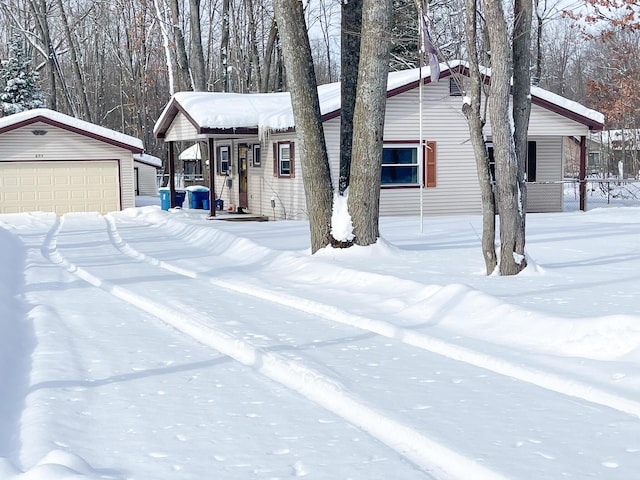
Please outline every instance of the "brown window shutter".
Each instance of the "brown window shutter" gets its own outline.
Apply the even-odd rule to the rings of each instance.
[[[428,141],[426,146],[425,159],[426,157],[425,174],[425,183],[426,187],[436,187],[436,142],[432,141]]]
[[[273,146],[273,176],[278,178],[279,174],[279,164],[278,147],[278,143],[274,141]]]
[[[219,176],[221,173],[221,149],[219,145],[216,149],[216,172]]]
[[[289,145],[290,149],[290,178],[294,178],[295,176],[295,147],[295,143],[291,141]]]

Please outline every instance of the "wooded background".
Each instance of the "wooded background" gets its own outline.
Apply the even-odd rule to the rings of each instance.
[[[266,92],[287,90],[280,43],[270,0],[126,0],[103,1],[82,0],[0,0],[0,59],[8,59],[10,38],[17,33],[22,36],[26,50],[38,72],[47,107],[141,138],[150,154],[165,157],[164,148],[152,135],[153,125],[173,92],[184,90],[247,92]],[[640,107],[637,94],[640,81],[640,38],[634,16],[623,19],[584,9],[592,0],[568,2],[534,0],[532,69],[535,84],[606,113],[608,128],[635,128]],[[318,84],[340,80],[340,0],[314,0],[304,4]],[[429,1],[430,30],[442,60],[464,57],[464,0]],[[391,71],[417,66],[418,22],[414,0],[395,0],[392,36]],[[598,28],[590,28],[594,18],[599,18]]]

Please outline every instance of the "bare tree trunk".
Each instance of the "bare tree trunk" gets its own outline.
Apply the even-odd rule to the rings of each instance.
[[[169,96],[172,96],[175,92],[175,87],[173,67],[173,60],[171,55],[169,35],[166,26],[167,22],[164,6],[164,0],[161,8],[159,2],[162,0],[154,0],[154,5],[163,43],[163,47],[165,55],[165,60],[167,67],[167,71],[169,91]]]
[[[223,83],[222,92],[228,92],[229,90],[229,41],[229,19],[230,15],[229,10],[229,0],[223,0],[222,19],[222,28],[220,50],[220,56],[222,72]]]
[[[191,70],[193,86],[193,91],[207,91],[205,68],[205,63],[202,42],[200,7],[200,0],[189,0],[190,12],[191,47]]]
[[[469,64],[470,86],[469,91],[470,103],[463,103],[462,111],[467,119],[472,144],[476,161],[477,173],[481,192],[483,228],[482,235],[482,251],[485,263],[487,275],[492,274],[497,265],[497,258],[495,248],[495,242],[496,224],[495,220],[496,210],[488,157],[483,132],[485,122],[481,114],[482,86],[482,77],[480,72],[479,57],[477,46],[477,19],[476,0],[466,0],[466,7],[467,14],[465,26],[465,31],[469,56]]]
[[[362,31],[367,33],[361,40],[361,50],[355,110],[349,199],[348,206],[354,228],[355,242],[359,245],[369,245],[375,243],[379,236],[379,207],[384,126],[387,92],[387,85],[390,51],[390,34],[393,5],[392,0],[363,0]]]
[[[491,123],[494,148],[497,202],[500,219],[500,243],[501,247],[499,268],[501,275],[515,275],[525,266],[523,259],[516,256],[516,239],[519,226],[519,197],[517,177],[517,161],[513,133],[511,125],[510,94],[512,71],[512,54],[507,26],[501,0],[485,0],[485,11],[487,27],[491,49],[491,93],[488,100],[488,106]]]
[[[342,196],[349,185],[352,151],[353,127],[353,117],[355,108],[358,73],[358,67],[360,56],[360,36],[362,20],[362,0],[353,0],[342,3],[341,30],[341,112],[340,147],[339,192]]]
[[[515,250],[516,254],[522,256],[524,263],[525,249],[526,211],[527,200],[526,167],[528,152],[528,132],[531,107],[530,93],[531,89],[531,64],[530,60],[532,11],[532,0],[515,0],[514,7],[513,52],[513,105],[514,139],[517,162],[517,181],[519,190],[518,227],[516,234],[516,245]]]
[[[542,46],[543,24],[543,19],[539,11],[539,0],[535,0],[536,16],[537,25],[536,48],[535,81],[536,85],[541,81],[542,71],[541,73],[542,65]]]
[[[304,187],[310,226],[311,248],[313,253],[329,244],[330,239],[332,208],[332,189],[328,158],[322,124],[313,63],[302,3],[300,0],[273,0],[275,16],[282,44],[288,86],[290,90],[298,141],[298,149],[302,163]]]
[[[56,65],[54,52],[50,33],[48,17],[48,10],[46,0],[40,0],[37,4],[35,0],[29,0],[29,6],[34,16],[41,35],[42,47],[42,51],[46,58],[46,62],[48,67],[47,71],[48,75],[50,90],[49,109],[58,110],[56,79]]]
[[[180,13],[178,0],[169,0],[172,16],[174,39],[176,51],[179,81],[178,90],[188,89],[192,86],[189,71],[189,63],[186,51],[184,37],[180,23]]]
[[[67,42],[71,58],[72,68],[75,78],[83,111],[83,118],[88,121],[92,121],[92,117],[88,102],[86,91],[86,86],[83,75],[81,71],[77,51],[76,44],[73,38],[62,0],[57,0],[58,6],[63,24],[63,28]]]
[[[278,33],[275,20],[272,21],[264,56],[264,68],[261,87],[260,86],[260,91],[264,93],[269,91],[269,84],[271,76],[271,70],[272,60],[274,56],[275,49]]]
[[[249,35],[250,49],[251,67],[254,71],[255,79],[253,83],[255,86],[255,91],[259,90],[262,83],[262,74],[260,66],[260,59],[258,49],[255,15],[254,9],[253,0],[245,0],[245,7],[247,12],[249,24]]]

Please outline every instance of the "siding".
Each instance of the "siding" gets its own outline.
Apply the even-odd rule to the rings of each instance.
[[[159,195],[157,183],[157,169],[152,166],[137,162],[134,162],[134,166],[138,172],[138,181],[139,195],[144,196],[157,196]]]
[[[195,128],[182,113],[178,113],[174,119],[171,125],[167,130],[164,140],[167,142],[172,141],[189,141],[204,137],[198,134]]]
[[[279,219],[298,220],[307,219],[306,201],[303,182],[303,171],[300,159],[301,148],[295,134],[272,134],[268,139],[268,146],[263,144],[262,151],[262,169],[259,188],[262,196],[259,200],[261,213],[274,217],[274,211],[271,207],[271,197],[275,199],[275,217]],[[288,141],[295,142],[294,173],[294,178],[279,178],[274,176],[273,143]]]
[[[527,212],[533,213],[544,212],[553,212],[562,211],[562,184],[558,183],[563,179],[563,137],[550,137],[530,136],[528,140],[536,142],[536,157],[537,161],[536,174],[536,183],[527,183]]]
[[[423,188],[423,214],[433,214],[481,213],[480,193],[472,148],[468,140],[469,136],[466,120],[461,111],[459,97],[449,97],[449,85],[447,81],[442,81],[423,89],[423,140],[436,141],[436,187]],[[420,137],[419,91],[416,89],[387,99],[384,141],[418,141]],[[397,189],[381,189],[380,214],[384,216],[399,215],[417,215],[420,211],[420,197],[421,193],[419,188],[401,188]],[[324,127],[334,186],[338,177],[339,159],[339,118],[325,122]]]
[[[130,208],[135,206],[135,190],[132,152],[128,150],[101,141],[41,122],[38,122],[6,132],[0,135],[0,155],[2,161],[31,161],[60,160],[66,161],[103,159],[108,160],[118,160],[120,164],[120,178],[121,200],[122,208]],[[33,135],[32,130],[47,130],[47,135]]]

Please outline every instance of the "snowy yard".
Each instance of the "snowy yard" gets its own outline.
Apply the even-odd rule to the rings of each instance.
[[[568,479],[631,480],[640,472],[640,208],[604,208],[585,212],[528,215],[528,268],[516,278],[484,277],[480,247],[481,219],[477,216],[424,218],[424,234],[420,234],[418,218],[382,218],[382,240],[370,248],[326,249],[310,257],[306,222],[207,222],[204,211],[161,211],[158,206],[147,206],[108,215],[68,214],[60,219],[50,214],[0,215],[0,480],[118,479],[123,480],[282,479],[286,478],[379,480],[400,479]]]

